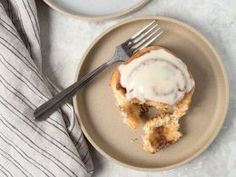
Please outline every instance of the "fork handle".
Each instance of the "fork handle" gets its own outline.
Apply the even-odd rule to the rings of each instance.
[[[82,77],[81,79],[70,86],[43,104],[37,108],[36,108],[34,112],[34,116],[36,120],[44,120],[47,118],[68,100],[73,97],[73,96],[78,90],[84,86],[98,74],[114,62],[112,59],[107,62],[103,64],[91,72]]]

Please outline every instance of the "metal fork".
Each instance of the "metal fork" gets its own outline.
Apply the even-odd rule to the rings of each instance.
[[[113,64],[117,62],[123,62],[125,61],[135,53],[140,50],[148,46],[149,45],[157,39],[163,32],[158,24],[156,20],[154,20],[149,24],[136,33],[130,38],[120,45],[116,47],[115,53],[114,54],[110,60],[100,66],[96,69],[82,77],[81,79],[70,86],[40,106],[34,111],[34,115],[37,120],[43,120],[47,118],[63,104],[75,94],[78,90],[84,86],[91,80],[99,73],[112,64]]]

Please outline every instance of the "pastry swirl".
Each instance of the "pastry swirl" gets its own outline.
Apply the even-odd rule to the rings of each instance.
[[[195,87],[195,83],[193,78],[186,66],[181,60],[168,50],[159,46],[150,46],[138,52],[121,65],[119,67],[112,75],[110,84],[117,102],[117,103],[124,118],[124,122],[131,128],[133,129],[137,128],[144,123],[143,130],[144,128],[143,145],[144,150],[150,153],[154,153],[170,144],[174,143],[183,135],[179,130],[179,120],[188,110]],[[157,114],[151,117],[145,116],[151,106],[159,111]]]

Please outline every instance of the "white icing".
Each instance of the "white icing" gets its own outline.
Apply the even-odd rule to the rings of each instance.
[[[191,77],[185,64],[178,58],[163,49],[159,49],[157,50],[153,50],[132,61],[128,64],[122,64],[119,68],[121,75],[120,82],[122,87],[126,88],[126,97],[130,100],[137,97],[140,101],[145,102],[146,100],[150,100],[154,101],[168,104],[173,105],[175,104],[184,97],[185,93],[189,92],[194,86],[194,81]]]

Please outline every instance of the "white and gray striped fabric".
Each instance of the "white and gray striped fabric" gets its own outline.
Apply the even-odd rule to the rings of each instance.
[[[19,177],[52,177],[73,177],[75,176],[80,177],[91,176],[93,171],[93,164],[84,138],[77,122],[71,132],[67,131],[67,118],[74,115],[72,107],[68,104],[62,107],[60,113],[59,111],[50,116],[46,121],[38,122],[34,120],[33,114],[33,110],[54,95],[55,91],[41,72],[41,62],[40,39],[39,34],[40,30],[35,3],[33,0],[0,0],[0,176]]]

